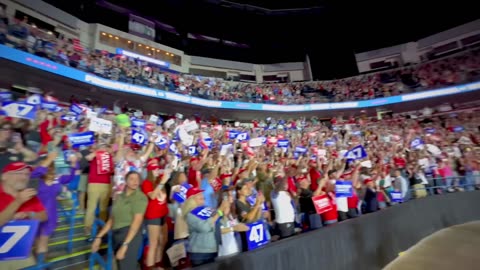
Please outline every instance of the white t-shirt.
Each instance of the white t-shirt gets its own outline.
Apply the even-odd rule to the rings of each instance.
[[[219,247],[218,254],[219,257],[224,256],[232,255],[240,252],[240,248],[236,238],[235,236],[235,232],[230,232],[228,233],[222,234],[222,243]],[[230,228],[238,224],[238,220],[228,220],[224,227],[222,224],[221,228]]]
[[[295,212],[290,195],[287,191],[281,191],[277,193],[276,192],[272,192],[271,200],[275,213],[276,218],[276,222],[280,224],[286,223],[290,223],[294,222],[295,218]]]

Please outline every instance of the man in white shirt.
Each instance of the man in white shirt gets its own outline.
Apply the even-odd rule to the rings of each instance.
[[[275,213],[277,228],[281,238],[286,238],[292,236],[295,232],[295,228],[294,224],[295,218],[295,211],[293,201],[288,191],[288,183],[287,178],[283,177],[277,177],[274,182],[275,188],[271,194],[271,200]]]

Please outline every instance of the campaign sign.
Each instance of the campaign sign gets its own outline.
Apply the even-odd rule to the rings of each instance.
[[[3,105],[3,110],[6,114],[9,117],[20,118],[34,120],[35,118],[36,113],[36,109],[35,105],[28,104],[21,102],[4,102]]]
[[[169,148],[169,152],[176,154],[180,153],[179,152],[175,144],[173,143],[171,144],[170,144]]]
[[[336,181],[335,188],[335,193],[337,198],[346,197],[352,197],[353,195],[353,191],[352,182],[348,181]]]
[[[183,203],[186,199],[186,194],[188,189],[192,187],[190,184],[186,183],[183,183],[185,184],[179,186],[180,188],[179,192],[175,192],[172,197],[173,197],[174,201],[175,200],[179,203]]]
[[[12,94],[11,92],[7,92],[3,91],[5,92],[0,92],[0,101],[11,101],[12,99]]]
[[[350,150],[345,153],[345,158],[348,160],[358,160],[367,157],[367,153],[363,146],[360,145]]]
[[[335,145],[335,141],[330,139],[329,139],[325,141],[325,146],[334,146]]]
[[[411,148],[416,149],[421,149],[422,145],[424,145],[424,142],[419,138],[414,139],[411,143]]]
[[[425,129],[426,133],[431,134],[435,133],[435,128],[427,128]]]
[[[332,210],[333,208],[327,195],[325,194],[323,195],[321,195],[313,197],[312,198],[313,203],[316,210],[317,214],[321,214]]]
[[[58,106],[58,103],[56,102],[42,102],[40,105],[41,109],[46,110],[53,112],[58,112],[62,110],[62,108]]]
[[[86,132],[80,133],[76,133],[68,135],[68,138],[73,148],[77,148],[81,146],[89,146],[94,144],[94,132],[90,131]]]
[[[464,131],[464,127],[460,126],[454,127],[454,132],[463,132]]]
[[[236,138],[239,142],[241,142],[249,140],[250,138],[249,134],[246,132],[241,132],[243,133],[239,133]]]
[[[146,145],[147,143],[147,135],[142,132],[138,131],[134,129],[132,131],[131,138],[131,142],[135,144],[142,145]]]
[[[400,192],[390,192],[391,197],[391,201],[394,202],[400,203],[404,201],[403,200],[402,193]]]
[[[248,250],[253,250],[265,245],[270,241],[267,239],[267,235],[265,226],[263,222],[259,221],[254,223],[248,224],[249,229],[246,233],[246,236],[248,244]]]
[[[192,214],[203,220],[206,220],[210,218],[216,211],[214,208],[212,208],[204,206],[200,206],[192,210],[191,213]]]
[[[188,148],[188,152],[190,156],[197,156],[198,154],[197,147],[193,145],[194,146],[189,146]]]
[[[281,148],[284,147],[288,147],[289,145],[289,141],[288,139],[284,139],[282,140],[278,140],[277,145],[277,146]]]
[[[34,243],[39,223],[37,220],[17,220],[9,222],[0,228],[0,261],[15,260],[25,259],[31,256],[31,249]]]
[[[35,94],[30,96],[26,99],[26,103],[32,105],[38,105],[42,104],[43,98],[42,96],[38,94]]]
[[[239,133],[239,132],[234,130],[230,130],[228,133],[229,137],[229,139],[236,139]]]
[[[83,108],[76,104],[72,104],[70,107],[70,111],[76,114],[77,115],[81,115],[83,112]]]
[[[141,119],[133,119],[132,118],[131,123],[133,127],[144,128],[146,124],[146,121]]]
[[[303,154],[307,152],[307,148],[306,147],[298,146],[295,148],[295,152],[297,152]]]
[[[160,149],[165,149],[168,145],[168,139],[160,135],[158,135],[154,143],[155,143],[156,146]]]
[[[72,115],[68,114],[67,115],[63,115],[61,118],[61,120],[68,121],[68,122],[77,121],[77,116]]]

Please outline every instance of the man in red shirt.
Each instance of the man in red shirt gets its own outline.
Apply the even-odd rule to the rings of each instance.
[[[44,207],[36,195],[37,191],[31,188],[27,188],[30,178],[32,168],[28,165],[22,162],[15,162],[9,164],[3,168],[1,176],[0,195],[0,227],[12,220],[25,219],[35,219],[42,222],[47,220],[47,215]],[[24,260],[15,260],[3,262],[0,263],[0,269],[21,269],[32,266],[36,263],[34,258],[32,256]]]
[[[88,179],[87,196],[87,207],[85,217],[85,231],[86,235],[91,235],[91,229],[95,216],[95,212],[98,204],[100,212],[99,217],[106,222],[108,213],[108,205],[111,195],[112,188],[111,181],[112,175],[114,168],[113,158],[109,151],[106,144],[98,145],[97,149],[89,154],[85,158],[90,164]]]

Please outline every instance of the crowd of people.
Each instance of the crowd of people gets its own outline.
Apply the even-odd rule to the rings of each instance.
[[[139,262],[147,269],[164,269],[169,264],[178,269],[213,262],[216,258],[254,249],[274,241],[373,212],[431,194],[469,191],[480,188],[479,132],[480,117],[470,112],[412,119],[404,116],[386,117],[380,121],[360,116],[344,121],[338,118],[326,123],[315,119],[266,119],[249,123],[249,128],[227,123],[220,124],[202,120],[199,116],[185,117],[180,114],[163,119],[157,115],[145,115],[141,112],[112,111],[93,108],[79,102],[66,108],[55,105],[52,97],[33,94],[20,99],[34,110],[33,114],[14,115],[8,96],[2,91],[3,108],[0,114],[0,168],[1,172],[0,199],[0,226],[12,220],[38,220],[40,224],[34,253],[39,261],[48,258],[48,240],[57,226],[56,196],[77,192],[79,200],[78,211],[85,213],[85,234],[92,242],[92,252],[97,252],[111,230],[118,269],[137,269]],[[1,261],[1,269],[17,269],[34,264],[36,259],[32,256],[25,260]],[[143,257],[138,261],[138,254],[146,234],[149,244]],[[92,235],[95,218],[105,221],[105,226]],[[176,255],[171,257],[165,255],[167,250]]]
[[[394,70],[342,79],[329,81],[288,83],[256,84],[233,82],[218,78],[208,78],[194,75],[173,73],[147,62],[103,51],[89,50],[83,47],[78,39],[57,38],[53,33],[40,30],[35,26],[28,23],[28,17],[23,20],[14,19],[10,24],[8,19],[4,18],[0,23],[0,44],[6,44],[68,66],[74,67],[99,76],[113,80],[136,84],[178,93],[214,100],[278,104],[304,104],[361,100],[392,96],[415,91],[420,91],[432,89],[447,85],[452,85],[474,81],[480,79],[480,54],[478,49],[466,51],[444,59],[423,63]]]

